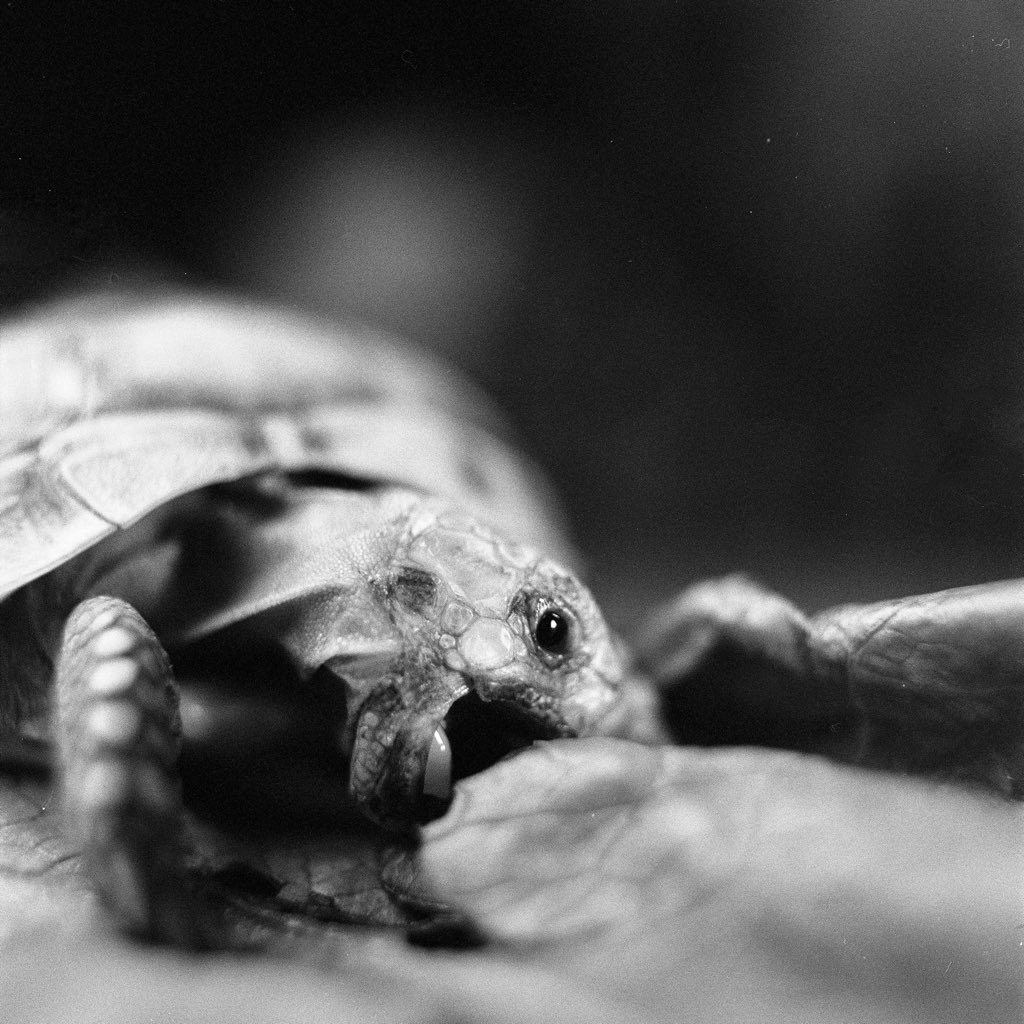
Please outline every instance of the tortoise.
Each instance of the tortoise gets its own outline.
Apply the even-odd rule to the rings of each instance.
[[[618,704],[624,667],[617,644],[574,566],[576,560],[545,481],[508,442],[500,419],[480,392],[453,370],[382,334],[328,324],[305,315],[223,297],[154,292],[146,295],[104,293],[62,300],[7,323],[0,334],[0,723],[6,735],[52,742],[62,814],[81,844],[91,881],[121,929],[187,946],[210,943],[189,878],[180,764],[204,726],[202,704],[182,702],[181,692],[229,693],[233,700],[285,692],[330,735],[342,783],[340,798],[352,820],[400,837],[445,812],[454,783],[541,739],[586,735],[606,721]],[[244,716],[235,743],[248,741]]]

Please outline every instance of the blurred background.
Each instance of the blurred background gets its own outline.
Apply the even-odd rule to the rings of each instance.
[[[810,608],[1018,575],[1024,568],[1024,9],[1017,0],[867,2],[700,0],[450,3],[34,3],[11,0],[0,12],[0,303],[5,309],[78,281],[125,283],[154,274],[197,285],[225,286],[394,328],[464,365],[490,389],[565,497],[597,591],[627,630],[657,600],[697,577],[744,568]]]

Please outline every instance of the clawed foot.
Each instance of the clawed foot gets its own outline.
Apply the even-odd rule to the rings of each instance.
[[[204,933],[184,865],[185,848],[181,788],[177,765],[181,741],[178,692],[165,651],[135,609],[120,600],[101,597],[82,602],[68,620],[56,671],[55,728],[59,759],[61,807],[84,849],[85,862],[99,895],[123,930],[146,938],[192,948],[210,945],[210,937]]]

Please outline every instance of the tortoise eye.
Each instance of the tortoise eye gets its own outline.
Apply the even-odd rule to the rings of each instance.
[[[565,654],[568,647],[570,632],[570,626],[568,618],[560,609],[552,607],[543,611],[537,618],[533,632],[535,642],[540,649],[550,654],[561,655]]]

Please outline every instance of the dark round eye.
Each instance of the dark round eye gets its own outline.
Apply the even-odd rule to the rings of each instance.
[[[556,608],[547,608],[537,619],[534,631],[534,637],[539,649],[554,654],[561,654],[565,652],[568,643],[570,628],[567,616]]]

